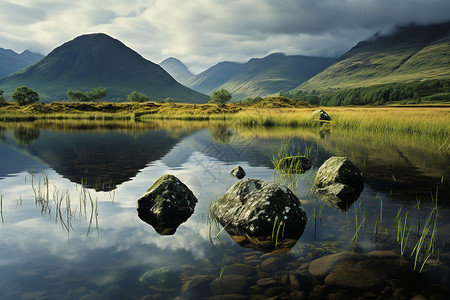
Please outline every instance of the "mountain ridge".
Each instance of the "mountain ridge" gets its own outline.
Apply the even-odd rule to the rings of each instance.
[[[62,44],[47,55],[44,59],[29,67],[6,77],[0,80],[0,87],[5,90],[5,94],[9,94],[18,86],[27,85],[37,91],[46,102],[67,99],[66,93],[68,89],[85,91],[100,86],[107,88],[108,95],[106,100],[120,99],[125,100],[128,94],[134,91],[145,93],[152,100],[161,100],[167,97],[183,102],[201,103],[206,102],[209,98],[180,84],[158,65],[146,59],[120,41],[102,33],[96,33],[82,35]]]
[[[35,63],[44,58],[43,55],[26,50],[21,53],[20,54],[10,49],[0,48],[0,79],[30,65]]]
[[[421,80],[445,78],[450,77],[450,22],[438,24],[421,26],[412,25],[397,27],[395,32],[390,35],[381,35],[377,34],[368,40],[360,42],[340,57],[331,65],[323,71],[294,89],[313,90],[319,90],[343,88],[352,88],[396,82],[407,82]]]
[[[241,63],[225,61],[217,64],[197,75],[189,79],[186,83],[187,86],[206,94],[210,94],[213,91],[222,88],[227,89],[232,95],[234,100],[250,97],[255,97],[259,96],[263,97],[291,90],[299,84],[314,76],[335,60],[334,58],[317,57],[297,55],[286,55],[282,53],[274,53],[262,58],[253,58],[245,63]]]
[[[179,82],[183,84],[190,78],[194,76],[194,74],[179,60],[173,57],[169,57],[158,64],[175,79]]]

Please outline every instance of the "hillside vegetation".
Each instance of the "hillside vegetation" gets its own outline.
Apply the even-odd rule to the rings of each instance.
[[[374,36],[371,40],[361,42],[341,57],[337,61],[322,72],[299,86],[294,90],[313,91],[311,90],[322,91],[330,89],[341,89],[362,87],[399,82],[410,82],[434,79],[450,79],[450,22],[444,24],[423,26],[410,26],[398,28],[396,32],[388,36]]]
[[[251,97],[265,97],[271,95],[289,91],[318,73],[324,69],[334,61],[334,58],[300,56],[300,55],[289,56],[279,53],[275,53],[263,58],[254,58],[243,64],[234,62],[222,62],[191,78],[185,82],[187,86],[202,93],[209,94],[216,90],[223,88],[227,89],[233,96],[232,101],[237,101],[244,98]]]

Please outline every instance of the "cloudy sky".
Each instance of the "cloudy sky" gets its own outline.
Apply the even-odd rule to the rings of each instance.
[[[120,40],[146,58],[157,63],[170,56],[181,59],[195,74],[221,61],[227,60],[244,62],[253,57],[262,57],[274,52],[305,55],[340,56],[361,40],[368,38],[377,32],[388,32],[394,25],[404,25],[412,22],[422,24],[449,21],[450,1],[446,0],[94,0],[0,0],[0,47],[20,52],[26,49],[46,54],[61,44],[85,33],[102,32]]]

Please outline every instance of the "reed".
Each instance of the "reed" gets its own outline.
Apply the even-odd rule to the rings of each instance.
[[[436,190],[436,195],[431,197],[432,206],[429,214],[423,226],[421,234],[419,239],[415,245],[411,253],[411,256],[414,257],[414,270],[416,270],[419,264],[421,266],[418,272],[422,271],[427,261],[433,256],[438,257],[439,250],[437,245],[438,239],[438,190]]]
[[[354,211],[355,215],[355,233],[352,239],[355,243],[358,243],[358,234],[360,229],[364,226],[366,218],[365,211],[366,210],[362,210],[363,217],[360,223],[358,221],[358,209],[355,205]],[[359,209],[361,212],[361,203],[363,202],[359,202]]]
[[[3,194],[0,193],[0,215],[2,223],[3,224],[4,224],[3,209]]]
[[[405,252],[408,240],[411,230],[411,228],[409,228],[407,234],[406,232],[406,228],[407,222],[408,212],[406,212],[404,221],[402,218],[399,214],[401,209],[400,209],[396,219],[397,229],[397,245],[399,245],[400,252],[401,256],[403,256]]]

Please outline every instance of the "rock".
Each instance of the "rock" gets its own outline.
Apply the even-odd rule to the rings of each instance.
[[[181,284],[180,278],[176,274],[165,267],[156,268],[146,272],[139,277],[139,281],[141,285],[148,287],[153,286],[164,289],[165,288],[178,288]]]
[[[364,187],[364,179],[361,172],[348,158],[342,157],[331,157],[320,167],[315,176],[314,187],[317,192],[325,196],[324,200],[333,206],[342,210],[347,210],[348,206],[356,200],[359,196]]]
[[[311,275],[315,277],[322,277],[328,275],[333,269],[337,264],[343,261],[356,260],[360,260],[360,254],[353,252],[342,252],[339,253],[328,255],[321,257],[311,262],[309,266],[308,270]]]
[[[265,295],[269,297],[278,296],[284,296],[289,295],[291,291],[288,288],[284,287],[269,287],[271,288],[266,289],[264,293]]]
[[[213,295],[230,294],[238,294],[244,291],[247,287],[248,281],[246,276],[240,275],[226,275],[212,281],[210,285],[210,290]]]
[[[298,290],[306,291],[311,289],[312,287],[312,279],[307,276],[303,275],[300,271],[295,271],[289,274],[289,281],[292,288]]]
[[[255,179],[244,179],[235,184],[220,198],[211,206],[211,212],[213,216],[227,231],[231,235],[255,237],[267,237],[280,240],[283,238],[292,239],[298,239],[302,235],[307,222],[307,217],[298,198],[286,187],[276,183]]]
[[[342,288],[357,289],[366,289],[373,288],[381,286],[385,283],[385,279],[375,270],[365,268],[365,267],[358,262],[348,261],[339,263],[325,279],[325,284],[330,286],[334,286]]]
[[[142,197],[137,200],[137,207],[138,215],[141,219],[154,227],[157,232],[163,235],[167,235],[174,234],[179,225],[187,220],[193,214],[197,199],[187,186],[181,182],[178,178],[172,175],[164,175],[157,180]]]
[[[289,174],[300,174],[305,172],[311,168],[312,164],[310,160],[304,156],[290,156],[282,158],[278,161],[276,166],[275,167],[279,172]]]
[[[205,276],[199,276],[192,279],[191,279],[184,283],[181,289],[181,293],[182,293],[184,297],[191,299],[197,299],[204,298],[206,297],[208,292],[208,288],[210,284],[210,280]]]
[[[310,120],[323,121],[331,121],[331,117],[323,110],[316,110],[314,111],[308,115],[308,116]]]
[[[279,257],[271,257],[267,259],[263,261],[263,262],[261,265],[261,269],[263,272],[272,273],[272,274],[284,268],[285,260]]]
[[[278,282],[275,278],[271,277],[267,277],[259,279],[258,278],[257,285],[263,288],[267,288],[280,285],[279,284]]]
[[[238,179],[241,179],[245,177],[246,176],[246,172],[244,170],[241,166],[235,166],[231,171],[230,169],[230,174]]]
[[[233,264],[225,267],[224,274],[229,275],[234,275],[234,274],[246,276],[247,277],[253,274],[253,267],[249,265],[245,264]]]

